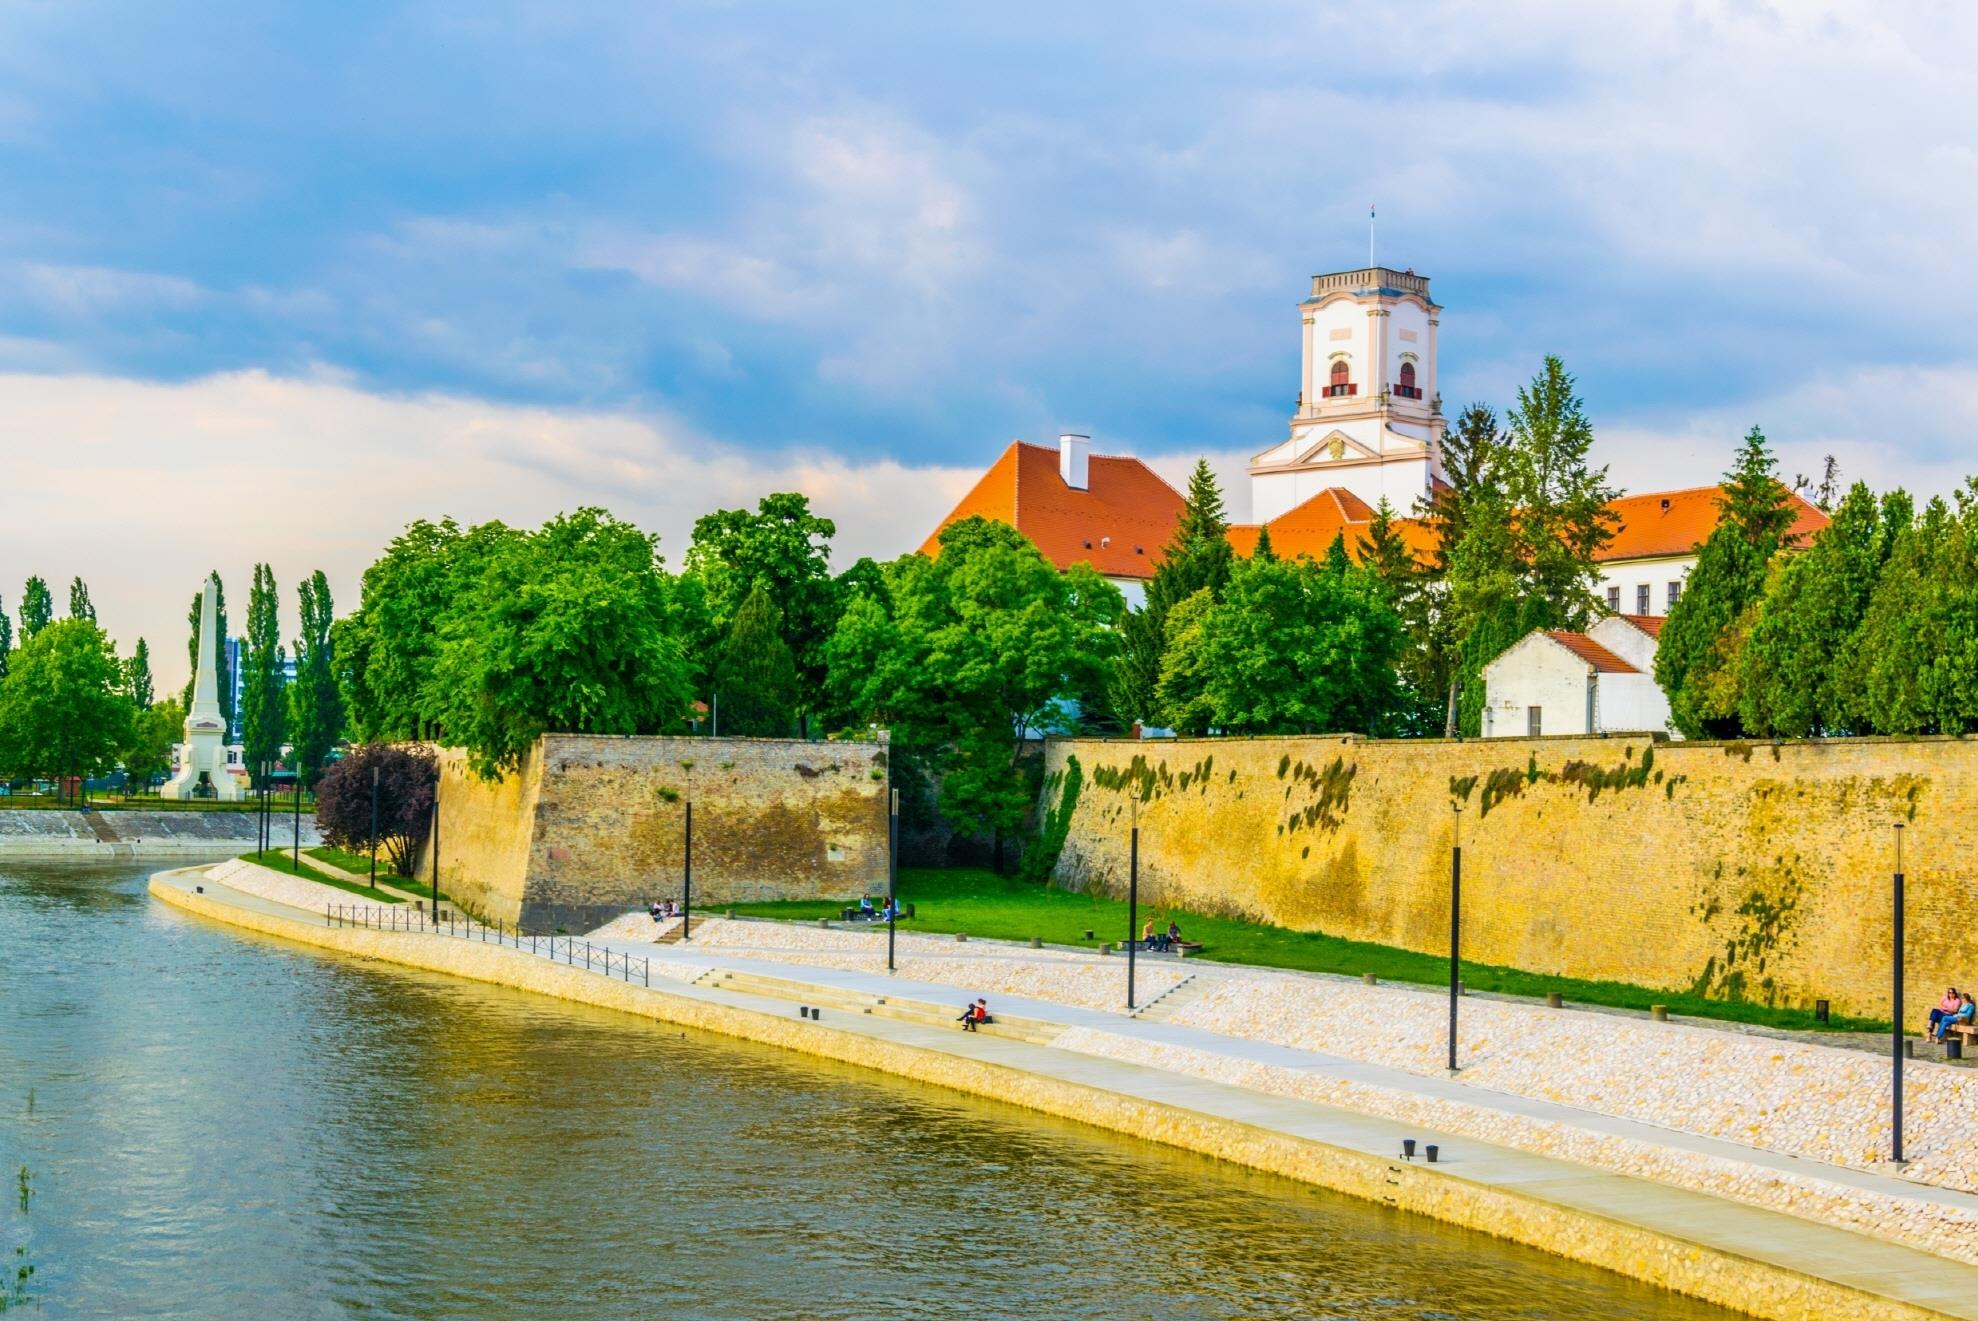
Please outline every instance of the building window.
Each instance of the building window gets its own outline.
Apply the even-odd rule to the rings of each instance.
[[[1400,366],[1398,383],[1395,388],[1395,394],[1400,397],[1419,400],[1422,396],[1422,390],[1418,387],[1415,363],[1404,361]]]
[[[1621,588],[1617,585],[1609,585],[1606,590],[1606,597],[1609,610],[1618,614],[1620,610],[1621,600]]]
[[[1537,737],[1542,735],[1542,706],[1533,705],[1527,707],[1528,736]]]
[[[1349,381],[1349,364],[1344,358],[1334,359],[1331,365],[1329,383],[1326,393],[1330,397],[1342,397],[1352,395],[1356,392],[1356,386]]]
[[[1636,614],[1645,616],[1651,613],[1650,585],[1645,584],[1638,584],[1636,590]]]
[[[1679,579],[1667,582],[1667,600],[1666,611],[1672,611],[1680,598],[1682,590],[1682,583]]]

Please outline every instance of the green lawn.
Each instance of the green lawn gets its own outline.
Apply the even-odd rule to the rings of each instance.
[[[375,902],[400,903],[404,901],[380,890],[375,891],[363,885],[351,883],[330,875],[304,862],[297,869],[288,850],[271,850],[262,852],[252,852],[242,855],[246,860],[280,871],[294,874]]]
[[[370,859],[368,854],[357,854],[325,845],[303,850],[305,856],[314,856],[330,864],[359,875],[369,876]],[[388,859],[381,849],[378,861],[378,877],[381,883],[398,890],[424,898],[431,898],[431,888],[426,882],[396,875],[390,871]]]
[[[916,918],[902,921],[902,929],[1022,940],[1036,935],[1051,943],[1092,947],[1127,937],[1127,905],[1123,901],[1040,886],[978,869],[905,870],[899,874],[899,902],[916,905]],[[1447,986],[1447,957],[1202,914],[1161,905],[1142,904],[1139,917],[1163,927],[1172,917],[1189,940],[1202,942],[1205,956],[1226,962],[1351,975],[1371,973],[1384,980]],[[1665,1004],[1670,1013],[1796,1029],[1821,1029],[1810,1009],[1788,1009],[1710,999],[1684,991],[1655,990],[1619,982],[1577,980],[1464,961],[1461,973],[1467,989],[1535,997],[1557,990],[1567,1001],[1638,1010]],[[842,901],[804,901],[713,905],[738,915],[803,920],[834,918],[858,896]],[[1830,1030],[1888,1030],[1886,1022],[1835,1016],[1825,1027]],[[1089,928],[1096,939],[1083,939]]]

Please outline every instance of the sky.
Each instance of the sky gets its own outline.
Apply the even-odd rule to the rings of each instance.
[[[1964,5],[1651,3],[1053,5],[799,4],[60,4],[0,8],[0,605],[14,614],[25,576],[88,580],[102,623],[125,646],[147,635],[167,683],[183,679],[186,603],[209,567],[224,576],[240,617],[253,562],[273,564],[294,631],[294,582],[322,567],[347,611],[364,567],[414,517],[533,522],[595,503],[654,532],[676,567],[698,514],[796,488],[838,522],[837,560],[911,550],[1008,440],[1089,431],[1099,452],[1141,454],[1173,477],[1207,456],[1243,515],[1246,458],[1282,439],[1297,389],[1298,305],[1314,273],[1363,265],[1373,204],[1380,261],[1431,275],[1443,313],[1439,383],[1450,412],[1474,399],[1504,407],[1549,352],[1576,374],[1615,484],[1637,491],[1712,482],[1746,427],[1764,426],[1791,477],[1835,454],[1847,479],[1947,494],[1978,468],[1978,344],[1966,326],[1978,289],[1977,9]]]

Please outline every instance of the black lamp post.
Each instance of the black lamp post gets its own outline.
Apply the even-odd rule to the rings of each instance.
[[[440,829],[439,801],[440,771],[436,764],[431,827],[431,866],[430,887],[433,899],[433,913],[436,926],[439,914],[441,898],[439,861]]]
[[[683,921],[681,938],[683,943],[691,939],[691,888],[692,874],[693,804],[690,796],[685,803],[683,850],[683,892],[682,909]]]
[[[1127,947],[1127,1007],[1131,1012],[1135,1007],[1135,955],[1138,936],[1137,911],[1137,883],[1139,832],[1137,821],[1138,796],[1132,799],[1132,821],[1130,835],[1129,885],[1129,925]]]
[[[1448,1008],[1448,1067],[1452,1072],[1458,1070],[1458,1004],[1460,992],[1460,935],[1461,857],[1460,828],[1462,803],[1454,803],[1452,828],[1449,997]]]
[[[1892,1031],[1892,1160],[1898,1164],[1904,1163],[1902,1148],[1903,1105],[1904,989],[1904,876],[1902,855],[1903,823],[1895,823],[1895,868],[1893,876],[1892,995],[1893,1026]]]
[[[293,818],[292,863],[293,870],[299,874],[299,840],[301,789],[301,775],[298,767],[292,778],[292,804]]]
[[[888,927],[887,964],[889,972],[895,971],[895,946],[897,903],[897,850],[899,819],[899,795],[897,789],[891,789],[890,793],[887,903]],[[888,776],[890,781],[890,758]]]
[[[377,887],[376,878],[377,864],[379,795],[380,788],[381,768],[374,763],[371,779],[371,795],[370,830],[371,838],[370,861],[370,887],[375,891]]]

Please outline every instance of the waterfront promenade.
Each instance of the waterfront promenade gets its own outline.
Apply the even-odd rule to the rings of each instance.
[[[1493,1085],[1481,1061],[1504,1026],[1479,1009],[1477,1068],[1452,1079],[1369,1058],[1358,1034],[1332,1033],[1350,1053],[1293,1041],[1305,1001],[1271,1016],[1267,1003],[1299,989],[1276,975],[1190,963],[1143,966],[1141,1015],[1121,1013],[1124,961],[1075,952],[903,937],[900,974],[873,965],[884,940],[873,934],[715,920],[697,928],[692,946],[653,944],[654,925],[642,917],[591,943],[638,962],[652,990],[504,947],[440,936],[325,925],[321,908],[351,899],[244,863],[160,875],[153,893],[216,918],[313,943],[628,1009],[915,1076],[1225,1157],[1490,1231],[1766,1316],[1978,1316],[1978,1269],[1913,1245],[1960,1248],[1978,1224],[1978,1198],[1966,1191],[1696,1133]],[[1414,991],[1299,979],[1376,1033],[1403,1042],[1439,1031],[1415,1019],[1434,998]],[[1023,1038],[961,1034],[939,1014],[980,993],[1003,1015],[1023,1021]],[[1397,1159],[1404,1137],[1441,1148],[1437,1166]],[[1778,1053],[1791,1043],[1676,1028]],[[1670,1090],[1709,1080],[1664,1077]],[[1365,995],[1409,997],[1400,1009]],[[1554,1019],[1596,1018],[1551,1010]]]

